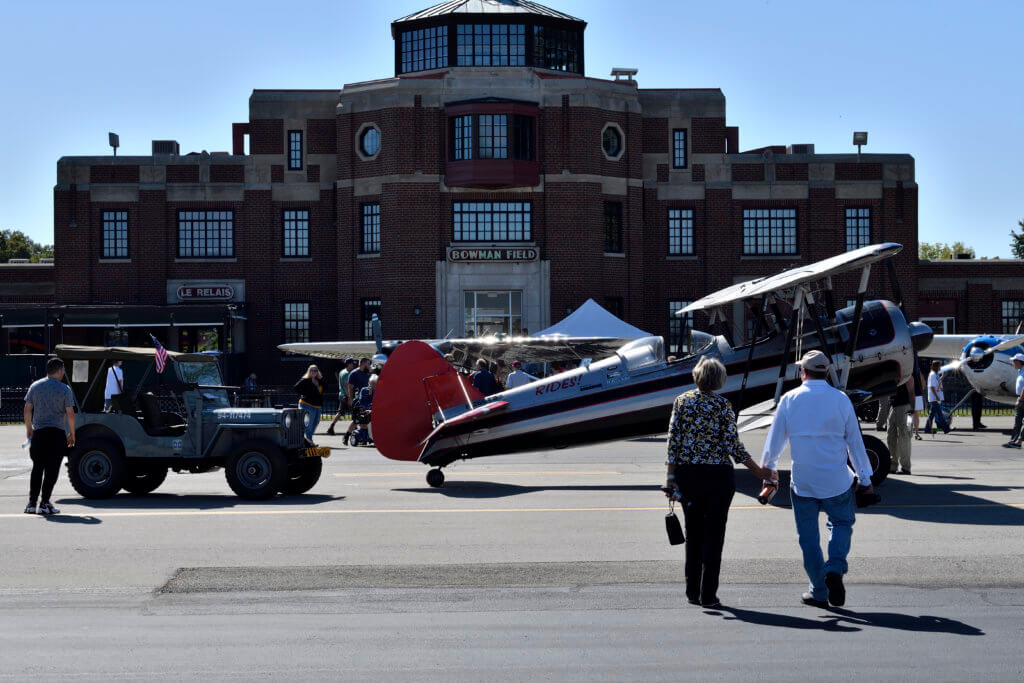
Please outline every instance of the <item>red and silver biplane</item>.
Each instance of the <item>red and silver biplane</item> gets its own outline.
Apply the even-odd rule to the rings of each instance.
[[[746,305],[754,320],[750,339],[735,343],[729,332],[717,336],[693,330],[686,355],[668,362],[662,337],[646,337],[623,344],[607,357],[537,382],[485,397],[429,343],[408,341],[394,348],[382,371],[373,402],[372,421],[375,445],[383,455],[394,460],[418,461],[432,467],[426,478],[431,487],[444,485],[443,468],[457,460],[578,445],[665,432],[675,397],[693,387],[692,370],[701,357],[714,356],[725,364],[729,377],[721,392],[734,403],[742,430],[769,425],[780,395],[800,381],[794,360],[810,349],[822,349],[830,359],[830,381],[847,391],[855,403],[890,394],[911,377],[918,351],[928,345],[933,333],[925,324],[908,322],[898,304],[882,300],[864,301],[871,267],[875,262],[887,262],[897,300],[901,298],[891,258],[902,249],[900,244],[889,243],[864,247],[813,264],[729,287],[695,302],[678,313],[685,318],[696,311],[707,311],[712,325],[725,323],[727,306]],[[833,276],[860,269],[860,282],[855,305],[835,311],[831,305]],[[889,472],[889,452],[878,438],[864,436],[878,484]]]

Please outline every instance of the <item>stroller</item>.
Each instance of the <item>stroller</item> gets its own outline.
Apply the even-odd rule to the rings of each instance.
[[[373,442],[370,435],[369,425],[370,425],[372,411],[362,406],[360,401],[356,401],[353,405],[353,418],[356,423],[356,428],[351,435],[349,443],[353,446],[372,446]]]

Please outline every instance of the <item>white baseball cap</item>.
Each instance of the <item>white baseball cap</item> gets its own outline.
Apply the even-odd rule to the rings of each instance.
[[[1024,353],[1017,353],[1010,359],[1013,361],[1019,361],[1023,363],[1024,363]]]
[[[815,372],[825,372],[828,368],[829,362],[825,354],[818,350],[807,351],[801,359],[799,363],[802,368]]]

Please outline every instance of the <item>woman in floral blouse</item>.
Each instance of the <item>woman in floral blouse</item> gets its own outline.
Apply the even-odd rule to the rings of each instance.
[[[676,398],[669,426],[667,468],[667,489],[680,491],[685,502],[683,507],[687,540],[685,565],[686,593],[690,603],[710,607],[720,604],[717,592],[728,510],[735,491],[734,470],[730,459],[745,466],[761,479],[774,479],[773,473],[755,463],[739,439],[734,412],[729,401],[714,392],[723,386],[727,377],[725,368],[719,360],[705,357],[694,367],[693,376],[697,389],[686,392]]]

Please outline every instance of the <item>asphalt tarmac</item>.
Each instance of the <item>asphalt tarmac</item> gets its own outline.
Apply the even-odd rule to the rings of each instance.
[[[785,490],[767,507],[753,499],[759,484],[741,468],[728,529],[718,611],[687,605],[682,589],[682,549],[668,546],[664,533],[663,437],[457,463],[448,469],[445,488],[428,488],[424,466],[387,461],[370,448],[341,448],[340,439],[317,438],[335,449],[319,484],[307,495],[254,504],[233,497],[221,473],[171,476],[155,494],[89,502],[76,496],[63,470],[53,498],[62,514],[51,518],[24,515],[29,465],[21,427],[0,427],[0,678],[146,679],[543,680],[1023,680],[1024,664],[1024,453],[998,447],[1007,438],[997,430],[952,433],[914,442],[913,476],[893,475],[880,489],[882,503],[857,515],[845,608],[815,609],[798,603],[806,585]],[[752,453],[760,453],[764,431],[743,437]],[[1009,418],[986,418],[990,427],[1009,428]]]

